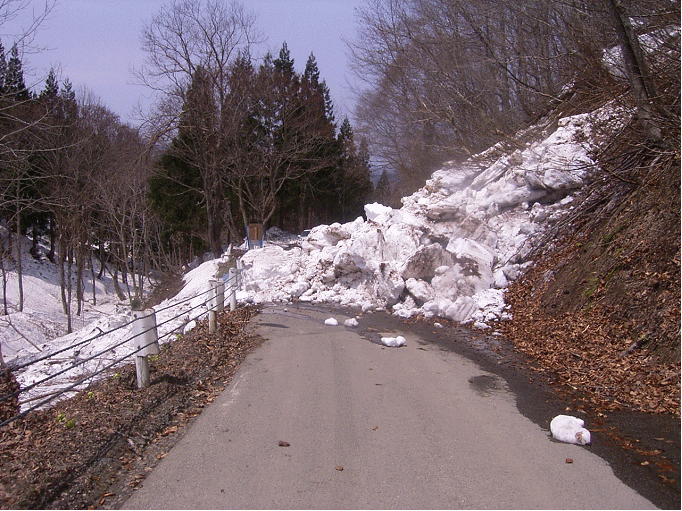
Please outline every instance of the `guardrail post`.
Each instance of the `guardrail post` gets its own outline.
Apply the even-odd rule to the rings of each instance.
[[[158,342],[158,336],[155,313],[154,309],[132,311],[134,319],[132,327],[135,341],[136,357],[136,366],[137,384],[138,388],[145,388],[150,386],[150,373],[149,368],[148,355],[155,355],[160,353]]]
[[[219,312],[225,309],[225,281],[221,279],[215,281],[216,289],[216,310]]]
[[[238,286],[237,273],[237,268],[229,268],[228,276],[228,298],[231,312],[232,311],[236,310],[237,305],[236,298],[236,291]]]
[[[217,329],[217,304],[218,300],[217,296],[218,290],[217,281],[212,279],[209,282],[209,296],[208,305],[209,309],[208,313],[209,325],[209,333],[215,333]]]

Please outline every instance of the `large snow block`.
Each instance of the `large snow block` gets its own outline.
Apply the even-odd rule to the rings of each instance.
[[[390,217],[393,211],[393,209],[378,203],[374,203],[372,204],[368,204],[364,206],[365,213],[368,221],[376,221],[384,220]]]
[[[289,281],[294,277],[301,268],[301,249],[297,248],[287,251],[278,246],[268,246],[265,248],[247,252],[242,258],[243,269],[248,272],[249,278],[245,285],[247,290],[259,291],[263,287],[273,287],[273,284],[280,284]]]
[[[438,244],[434,244],[419,247],[412,256],[408,258],[403,267],[402,272],[403,278],[408,279],[412,278],[419,279],[432,278],[435,274],[436,267],[449,266],[453,264],[453,257],[444,249]]]
[[[445,249],[457,259],[473,259],[479,266],[479,271],[491,271],[495,262],[496,254],[492,249],[473,240],[465,238],[452,238]]]
[[[411,226],[402,223],[390,225],[383,233],[384,242],[383,253],[383,259],[391,261],[401,262],[406,260],[416,252],[420,245],[420,233]]]
[[[405,281],[405,285],[410,294],[414,297],[414,299],[421,303],[429,302],[431,300],[435,297],[435,293],[432,287],[426,282],[422,280],[418,280],[414,278],[410,278]]]
[[[447,318],[460,323],[468,320],[478,308],[476,302],[471,297],[465,296],[461,296],[451,305],[447,308],[444,314]]]
[[[301,246],[308,254],[314,250],[320,250],[326,247],[332,247],[339,243],[339,241],[349,239],[353,231],[357,228],[356,222],[345,224],[334,223],[330,225],[324,225],[313,228],[307,238],[302,242]]]

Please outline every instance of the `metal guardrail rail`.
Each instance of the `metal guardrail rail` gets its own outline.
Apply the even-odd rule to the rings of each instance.
[[[159,336],[159,328],[171,324],[184,317],[189,317],[188,313],[205,307],[207,310],[196,316],[195,320],[208,313],[210,330],[215,330],[217,313],[224,307],[226,290],[231,311],[236,308],[236,292],[241,286],[241,270],[231,268],[226,280],[211,280],[207,290],[198,294],[162,308],[135,312],[136,317],[130,321],[77,342],[48,353],[11,362],[6,365],[13,372],[18,372],[38,363],[54,360],[68,352],[79,352],[95,341],[120,330],[130,327],[134,334],[111,344],[85,358],[71,357],[73,361],[62,368],[61,362],[58,370],[20,389],[0,397],[0,404],[29,394],[20,404],[34,403],[32,405],[0,423],[1,428],[33,411],[42,408],[70,393],[80,391],[106,372],[135,356],[138,379],[138,387],[149,386],[149,370],[147,356],[154,353],[154,345],[158,350],[158,342],[177,332],[179,327],[170,328]],[[201,297],[201,301],[157,323],[156,319],[159,314],[182,306],[196,300]],[[132,343],[134,347],[124,355],[107,361],[103,358],[106,353],[114,354],[116,349]],[[88,365],[91,361],[96,363],[96,368],[88,370]],[[74,373],[67,379],[68,373]],[[180,327],[185,327],[184,321]]]

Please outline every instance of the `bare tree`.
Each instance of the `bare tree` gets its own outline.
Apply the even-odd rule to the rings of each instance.
[[[147,199],[147,181],[151,173],[145,158],[145,142],[135,129],[115,123],[110,134],[106,170],[95,177],[93,191],[100,209],[97,225],[102,236],[111,241],[114,282],[119,299],[125,298],[143,300],[145,282],[150,268],[149,261],[154,259],[152,252],[154,247],[150,241],[154,224]],[[122,270],[127,287],[125,295],[119,286],[117,276],[119,268]],[[106,257],[100,257],[101,265],[105,264]],[[132,282],[132,289],[128,280],[128,275]]]
[[[176,134],[182,129],[188,135],[181,154],[200,169],[203,183],[203,195],[209,223],[209,239],[212,252],[218,257],[222,252],[221,241],[222,219],[224,208],[220,174],[226,170],[220,130],[225,128],[223,107],[229,90],[228,85],[230,64],[241,51],[245,51],[257,40],[254,15],[246,11],[240,3],[233,2],[228,5],[219,0],[174,0],[160,11],[145,27],[142,37],[142,46],[147,55],[146,65],[136,73],[139,79],[158,94],[159,104],[151,126],[155,127],[157,139],[164,134]],[[206,104],[194,112],[182,112],[188,101],[195,105],[200,97]],[[187,97],[191,90],[195,97]]]
[[[45,0],[42,2],[33,2],[30,0],[0,0],[0,27],[3,33],[11,37],[17,45],[22,48],[22,53],[30,53],[43,51],[45,48],[34,46],[35,36],[38,30],[49,16],[56,3],[56,0]],[[38,8],[33,4],[38,4]]]
[[[491,0],[370,0],[357,11],[360,28],[358,38],[348,46],[356,73],[366,87],[359,97],[357,114],[376,154],[396,170],[406,184],[416,185],[433,170],[433,166],[446,159],[462,159],[501,140],[510,139],[519,128],[530,123],[578,91],[585,96],[608,88],[615,80],[603,66],[603,51],[616,45],[623,47],[632,90],[645,119],[648,109],[663,117],[678,109],[662,107],[654,82],[661,76],[648,70],[646,52],[638,50],[638,38],[651,39],[653,33],[667,33],[668,39],[661,38],[656,44],[670,44],[668,66],[679,59],[679,2],[607,0],[600,2],[577,0],[499,2]],[[665,28],[677,25],[677,40]]]
[[[28,206],[21,192],[27,186],[28,156],[30,152],[26,142],[31,136],[30,131],[41,125],[44,116],[37,115],[28,92],[23,85],[23,75],[20,69],[13,70],[5,67],[0,74],[0,143],[0,196],[5,200],[13,196],[14,207],[8,225],[16,225],[16,245],[17,253],[16,264],[19,287],[19,310],[23,310],[23,284],[21,258],[20,220],[24,210]],[[35,34],[50,12],[54,4],[54,0],[46,0],[42,9],[29,9],[30,2],[26,0],[0,0],[0,28],[4,34],[13,38],[12,55],[16,65],[20,64],[19,47],[25,52],[41,50],[33,45]],[[3,302],[7,313],[7,305],[5,291],[5,271],[3,259]],[[8,84],[9,76],[14,71],[13,79],[19,79],[16,83]],[[8,214],[8,208],[3,203],[0,214]],[[9,252],[2,250],[0,257],[5,257]],[[2,55],[1,63],[5,66],[5,55]],[[11,243],[11,234],[8,239]]]

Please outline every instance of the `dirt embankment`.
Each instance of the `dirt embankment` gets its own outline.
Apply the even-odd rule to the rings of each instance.
[[[587,398],[611,410],[624,409],[680,415],[680,154],[657,153],[654,149],[635,147],[603,162],[604,176],[586,190],[574,212],[549,233],[533,268],[510,287],[506,296],[514,315],[513,321],[506,325],[507,338],[520,350],[536,358],[545,369],[558,371],[562,376],[562,382],[583,392]]]

